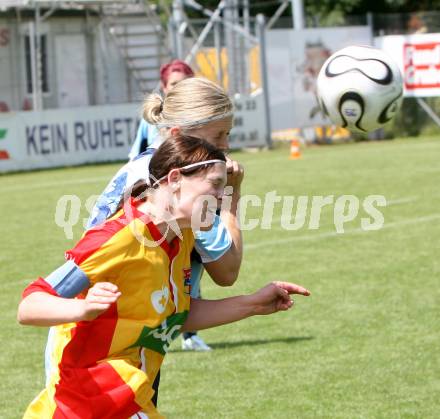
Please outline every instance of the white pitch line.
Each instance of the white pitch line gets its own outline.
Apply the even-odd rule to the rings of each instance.
[[[99,182],[103,180],[111,181],[111,176],[103,176],[99,177],[89,178],[66,180],[61,180],[58,182],[51,182],[35,184],[20,185],[5,187],[0,189],[0,193],[3,192],[10,192],[28,190],[26,191],[31,191],[35,189],[40,189],[54,186],[58,186],[62,187],[65,185],[72,185],[92,183]]]
[[[251,244],[245,246],[245,251],[248,250],[257,249],[263,247],[272,246],[289,243],[297,241],[302,241],[317,240],[339,236],[343,236],[345,234],[368,233],[385,229],[426,222],[432,221],[440,219],[440,214],[434,214],[423,217],[403,220],[389,223],[385,223],[382,229],[366,231],[360,228],[346,230],[344,233],[338,233],[335,231],[312,235],[305,235],[276,240],[270,240],[257,243]]]
[[[400,198],[392,200],[387,201],[387,205],[386,206],[392,205],[396,205],[408,203],[417,201],[418,200],[418,196],[411,196],[413,197]]]

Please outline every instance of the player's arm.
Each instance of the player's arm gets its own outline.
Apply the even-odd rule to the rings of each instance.
[[[238,277],[242,259],[243,249],[242,233],[240,228],[238,216],[238,207],[240,196],[240,189],[244,174],[244,169],[238,162],[228,159],[227,165],[228,175],[228,186],[232,186],[231,205],[224,205],[220,215],[221,219],[230,235],[231,240],[231,244],[228,250],[219,258],[212,262],[204,263],[204,267],[214,281],[221,286],[229,286],[233,285]]]
[[[45,291],[39,291],[33,292],[25,297],[20,303],[17,316],[19,323],[23,325],[46,326],[53,326],[66,323],[95,319],[98,315],[107,310],[119,297],[120,293],[114,284],[103,282],[99,282],[89,289],[85,299],[64,298]]]
[[[83,320],[91,320],[110,307],[120,296],[116,285],[106,282],[106,278],[112,277],[111,273],[117,277],[118,271],[115,264],[108,262],[115,260],[120,250],[121,243],[108,241],[115,232],[103,228],[88,231],[74,248],[66,252],[67,261],[45,278],[40,278],[32,283],[24,290],[17,317],[19,322],[23,324],[42,326],[51,326],[68,322],[75,322]]]
[[[214,300],[192,299],[191,304],[190,311],[186,321],[183,326],[182,331],[195,331],[214,327],[238,321],[254,315],[265,315],[287,310],[292,307],[293,303],[290,297],[291,294],[298,294],[306,296],[311,295],[308,290],[298,285],[286,282],[272,282],[251,295],[246,295],[227,298],[219,300]]]

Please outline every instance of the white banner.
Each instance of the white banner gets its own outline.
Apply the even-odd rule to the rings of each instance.
[[[316,28],[300,30],[275,29],[267,32],[267,65],[268,69],[271,121],[273,130],[308,127],[319,125],[330,125],[329,120],[325,118],[320,109],[316,97],[316,79],[322,65],[329,56],[341,48],[351,45],[372,45],[372,37],[370,28],[366,26],[357,26],[353,27],[327,28]]]
[[[125,104],[112,106],[75,108],[64,110],[52,110],[37,112],[23,112],[0,114],[0,172],[73,165],[96,162],[110,161],[126,159],[130,145],[134,138],[137,126],[140,107],[136,104]]]
[[[425,97],[440,96],[440,34],[416,34],[403,36],[396,35],[380,37],[375,38],[375,46],[384,50],[395,60],[402,72],[404,80],[404,96],[409,97]]]
[[[261,92],[251,96],[237,95],[234,99],[234,126],[229,137],[230,149],[236,149],[258,147],[263,147],[267,145],[266,140],[267,135],[266,130],[266,118],[264,108],[263,96]]]
[[[120,105],[75,108],[34,112],[0,113],[0,173],[13,171],[76,165],[99,162],[126,160],[138,126],[140,110],[140,104],[124,104]],[[230,147],[235,149],[266,146],[265,121],[262,94],[252,97],[235,97],[235,126],[230,135]]]

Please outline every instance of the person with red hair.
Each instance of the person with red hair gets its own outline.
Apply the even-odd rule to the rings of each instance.
[[[171,88],[180,81],[187,78],[194,77],[194,72],[190,66],[183,61],[177,59],[161,66],[160,71],[161,89],[165,95],[166,95]]]
[[[176,59],[160,67],[160,80],[161,90],[165,96],[178,82],[194,76],[194,72],[190,66],[181,60]],[[152,144],[159,134],[158,129],[154,126],[150,125],[144,118],[140,122],[135,140],[128,156],[130,161],[135,159],[140,154],[146,150],[148,146]]]

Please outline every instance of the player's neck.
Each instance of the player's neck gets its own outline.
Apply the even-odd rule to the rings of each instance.
[[[178,234],[180,235],[181,228],[185,228],[184,224],[185,224],[181,218],[175,216],[170,209],[160,208],[152,202],[147,200],[138,207],[138,210],[147,214],[152,223],[156,226],[157,229],[169,244]]]

